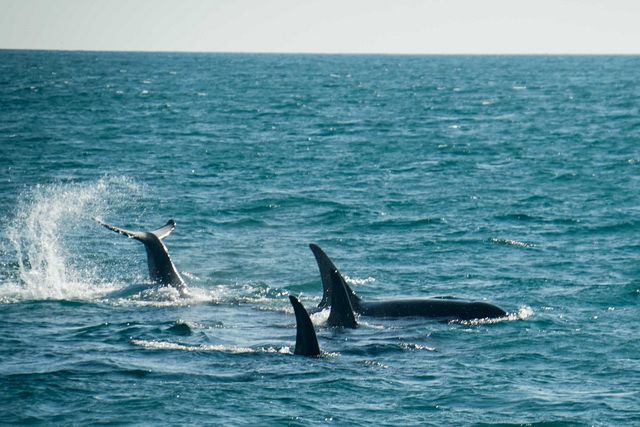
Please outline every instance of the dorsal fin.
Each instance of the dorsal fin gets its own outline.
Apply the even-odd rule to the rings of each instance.
[[[165,238],[175,229],[176,223],[173,219],[170,219],[164,226],[158,229],[151,232],[151,233],[155,235],[161,240]]]
[[[290,295],[289,298],[294,310],[296,318],[296,342],[294,354],[299,355],[316,357],[320,355],[320,351],[314,327],[306,310],[296,297]]]
[[[332,279],[331,301],[330,314],[327,322],[330,326],[339,327],[355,328],[357,325],[352,305],[347,290],[348,287],[343,279],[337,270],[333,270],[331,279]]]
[[[323,290],[323,296],[321,301],[318,306],[320,308],[324,308],[331,304],[331,292],[334,285],[334,272],[336,273],[346,290],[352,305],[358,311],[360,304],[360,299],[346,283],[346,282],[331,260],[321,248],[317,245],[312,243],[309,246],[315,257],[319,268]]]

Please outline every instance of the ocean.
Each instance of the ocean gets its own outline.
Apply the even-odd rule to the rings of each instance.
[[[422,56],[294,55],[0,51],[0,415],[2,424],[86,425],[90,424],[195,425],[504,425],[569,426],[640,425],[640,320],[640,56]],[[294,355],[295,319],[287,295],[296,295],[309,310],[318,305],[323,291],[310,242],[323,248],[363,300],[449,295],[496,304],[510,313],[498,321],[445,322],[429,319],[360,318],[357,330],[326,327],[327,310],[312,314],[323,356],[313,359]],[[118,290],[149,285],[145,250],[141,244],[100,227],[95,218],[131,230],[154,230],[174,218],[178,225],[165,243],[190,292],[184,299],[170,288],[152,288],[121,297]]]

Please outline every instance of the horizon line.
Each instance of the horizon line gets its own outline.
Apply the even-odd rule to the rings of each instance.
[[[310,51],[261,51],[189,50],[147,50],[125,49],[77,49],[55,48],[22,48],[0,47],[0,51],[4,52],[9,51],[39,52],[94,53],[156,53],[160,54],[164,53],[179,54],[218,54],[247,55],[292,55],[345,56],[640,56],[640,51],[636,53],[626,52],[610,53],[612,52],[593,52],[589,53],[573,52],[507,52],[503,53],[499,52],[334,52],[328,51],[324,52]]]

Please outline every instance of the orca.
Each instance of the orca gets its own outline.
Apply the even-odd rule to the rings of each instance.
[[[172,287],[179,291],[180,295],[184,296],[186,289],[185,283],[175,267],[169,256],[168,250],[162,241],[172,232],[176,225],[175,221],[171,219],[162,227],[156,230],[148,232],[139,232],[122,229],[95,219],[97,223],[108,229],[143,243],[146,250],[150,278],[156,285]]]
[[[339,320],[336,324],[343,322],[344,326],[353,327],[350,319],[344,317],[345,310],[344,306],[349,303],[354,313],[364,316],[392,318],[407,317],[416,317],[435,318],[443,320],[467,320],[504,317],[508,314],[502,309],[494,305],[485,302],[469,301],[451,297],[414,298],[376,301],[363,301],[348,285],[331,260],[320,247],[314,244],[310,244],[310,248],[315,256],[320,272],[323,289],[323,297],[318,307],[322,309],[335,304],[340,304],[338,311],[343,315],[336,315]]]
[[[330,300],[330,313],[326,323],[330,326],[335,327],[355,328],[358,326],[349,294],[347,290],[348,286],[336,268],[330,272],[331,285]]]
[[[294,353],[296,355],[311,357],[317,357],[321,354],[314,327],[308,313],[304,307],[295,296],[290,295],[289,298],[294,309],[296,320],[296,341]]]

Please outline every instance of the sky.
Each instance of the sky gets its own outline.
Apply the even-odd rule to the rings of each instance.
[[[636,0],[180,0],[0,0],[0,49],[231,52],[353,53],[414,54],[640,54],[640,1]]]

